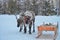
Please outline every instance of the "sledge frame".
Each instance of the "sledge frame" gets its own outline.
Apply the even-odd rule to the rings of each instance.
[[[51,23],[49,24],[44,24],[44,23],[43,21],[43,25],[38,26],[38,34],[36,38],[38,38],[42,36],[43,35],[42,32],[45,31],[54,31],[54,34],[52,38],[54,39],[52,40],[56,40],[58,32],[57,33],[58,29],[58,23],[57,21],[57,25],[52,25]],[[48,28],[50,29],[47,29]],[[48,39],[48,38],[47,37],[47,39]]]

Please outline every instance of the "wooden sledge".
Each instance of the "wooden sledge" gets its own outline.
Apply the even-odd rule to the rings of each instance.
[[[35,38],[39,38],[42,34],[43,31],[54,31],[54,38],[56,36],[58,27],[58,22],[57,25],[53,25],[50,23],[48,24],[46,24],[38,26],[38,36]],[[55,38],[53,39],[55,40]]]

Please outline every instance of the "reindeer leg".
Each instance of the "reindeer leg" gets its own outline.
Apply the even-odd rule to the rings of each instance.
[[[23,24],[22,25],[21,23],[19,32],[23,31],[22,30]]]
[[[24,33],[26,33],[26,29],[27,31],[25,24],[24,25]]]
[[[33,19],[33,32],[35,32],[35,23],[34,25],[35,19]]]
[[[35,32],[35,27],[33,23],[33,32]]]
[[[31,25],[29,25],[29,34],[31,34]]]
[[[29,28],[29,34],[31,34],[31,25]]]
[[[35,27],[33,22],[33,32],[35,32]]]
[[[17,27],[21,26],[20,25],[20,22],[17,22]]]
[[[26,25],[24,28],[24,33],[26,33]]]
[[[20,25],[20,19],[17,19],[17,27],[21,26]]]
[[[22,30],[22,27],[21,26],[19,32],[23,31]]]
[[[29,34],[31,34],[31,32],[32,22],[30,22],[29,27]]]

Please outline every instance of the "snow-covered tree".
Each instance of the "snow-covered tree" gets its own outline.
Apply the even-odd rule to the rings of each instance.
[[[50,2],[48,1],[43,2],[45,3],[42,9],[43,9],[42,14],[47,16],[52,15],[56,15],[58,13],[53,9],[55,9],[53,5],[50,5]]]
[[[38,12],[38,5],[36,4],[37,0],[33,0],[32,4],[34,5],[30,5],[33,7],[31,9],[35,12],[36,16]]]
[[[25,7],[26,5],[26,10],[30,10],[35,12],[37,15],[38,11],[38,8],[36,4],[36,1],[38,0],[26,0]]]
[[[15,1],[11,0],[9,0],[8,5],[8,10],[11,11],[9,12],[13,14],[16,13],[17,9],[16,2],[16,0]]]
[[[0,0],[0,9],[2,6],[2,4]]]

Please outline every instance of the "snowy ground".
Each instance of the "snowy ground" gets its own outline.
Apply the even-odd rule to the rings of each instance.
[[[36,32],[31,34],[31,35],[28,32],[25,35],[23,31],[22,32],[19,32],[19,28],[16,27],[16,19],[14,15],[0,15],[0,40],[39,40],[35,38],[37,36],[37,26],[41,25],[43,22],[51,22],[51,23],[54,23],[58,21],[59,22],[59,28],[58,28],[58,36],[56,40],[59,40],[60,39],[60,16],[36,16],[35,18],[37,19],[35,19],[36,22],[35,22],[35,26],[36,28],[35,29],[36,29]],[[47,32],[47,33],[54,34],[50,32]],[[44,32],[45,34],[46,32]],[[40,39],[39,39],[40,40]],[[49,40],[49,39],[48,40]]]

